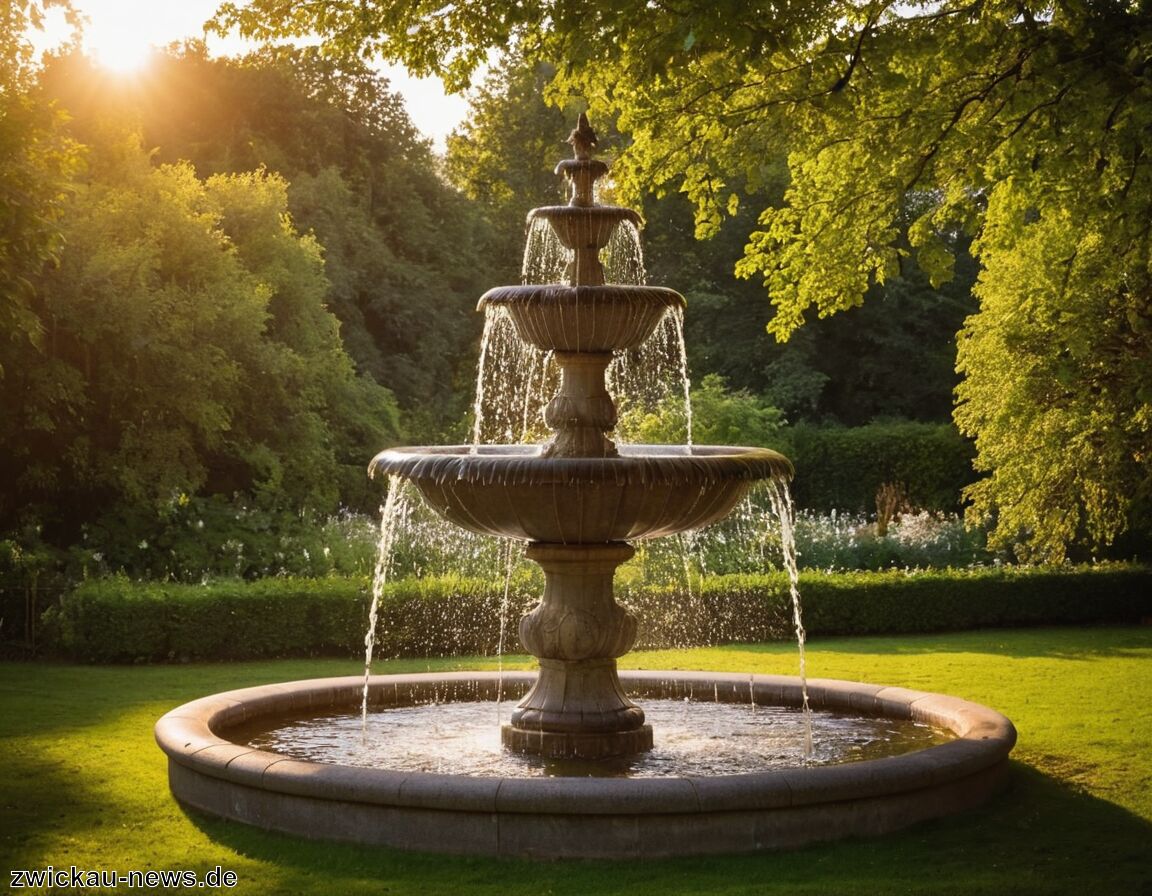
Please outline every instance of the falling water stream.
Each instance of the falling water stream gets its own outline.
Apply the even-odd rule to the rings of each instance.
[[[805,648],[806,644],[806,634],[803,624],[794,528],[794,507],[788,483],[778,479],[771,479],[767,485],[773,509],[780,525],[784,564],[788,577],[794,627],[798,646],[798,672],[801,686],[803,715],[805,720],[804,755],[807,760],[813,755],[812,713],[810,708],[807,684]]]
[[[372,595],[367,630],[364,641],[365,647],[364,685],[361,709],[362,728],[367,726],[369,683],[374,649],[376,644],[379,609],[384,590],[395,555],[393,546],[403,518],[408,512],[407,489],[400,477],[390,475],[385,503],[381,511],[381,521],[376,562],[372,584]]]
[[[504,539],[503,552],[504,582],[501,598],[498,641],[497,648],[497,660],[500,679],[497,690],[496,707],[497,723],[500,723],[500,716],[504,695],[503,663],[505,652],[505,639],[507,630],[511,591],[512,578],[517,564],[516,549],[519,545],[512,539]]]

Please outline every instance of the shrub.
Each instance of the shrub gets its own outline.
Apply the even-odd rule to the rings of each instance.
[[[45,625],[58,651],[87,662],[139,662],[362,655],[369,603],[369,581],[363,578],[237,580],[209,585],[137,584],[120,577],[81,584],[46,615]],[[811,635],[893,634],[971,629],[979,627],[1137,622],[1152,617],[1152,568],[1133,565],[1105,565],[1090,567],[1020,568],[825,574],[810,572],[801,575],[805,627]],[[505,606],[503,583],[454,577],[397,580],[385,586],[377,630],[378,656],[492,654],[500,642],[503,619],[506,653],[523,652],[515,633],[519,617],[539,600],[538,578],[523,569],[511,579]],[[792,619],[785,574],[713,576],[694,582],[691,588],[622,583],[619,597],[639,616],[639,648],[734,642],[758,642],[792,637]]]
[[[45,627],[62,650],[71,657],[90,662],[136,662],[251,659],[293,656],[346,655],[362,643],[368,604],[368,580],[361,578],[231,580],[214,584],[134,583],[121,576],[84,582],[45,615]]]
[[[908,422],[889,422],[857,427],[799,425],[789,428],[782,450],[790,455],[797,470],[793,488],[797,506],[810,510],[872,512],[878,488],[887,483],[901,483],[908,503],[918,509],[953,512],[960,508],[960,491],[977,477],[972,468],[973,447],[952,425]]]

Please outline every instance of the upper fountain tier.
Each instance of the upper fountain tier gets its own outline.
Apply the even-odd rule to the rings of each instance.
[[[569,252],[566,283],[501,286],[488,291],[479,302],[481,310],[501,309],[509,315],[520,339],[552,355],[561,371],[560,390],[544,409],[544,420],[553,435],[543,446],[501,446],[400,449],[381,453],[370,466],[373,474],[398,474],[414,481],[435,508],[463,527],[535,541],[595,543],[667,534],[704,525],[727,513],[754,480],[792,475],[789,462],[774,452],[760,448],[634,448],[622,453],[610,437],[617,423],[616,403],[606,387],[606,369],[616,353],[637,347],[650,336],[666,313],[684,308],[684,298],[674,290],[651,286],[605,283],[600,254],[621,222],[640,223],[632,210],[594,203],[594,184],[609,168],[591,155],[597,139],[583,114],[568,139],[576,156],[556,166],[571,184],[570,204],[536,209],[528,217],[545,220]],[[557,516],[573,520],[556,523]]]
[[[576,286],[599,286],[605,283],[604,269],[599,256],[620,224],[626,221],[636,227],[641,225],[641,217],[631,209],[597,204],[594,199],[595,183],[608,172],[608,166],[602,161],[591,157],[598,140],[585,114],[581,113],[577,126],[571,133],[567,141],[573,148],[575,158],[563,160],[556,166],[555,172],[564,176],[570,188],[570,198],[567,205],[541,207],[531,211],[528,216],[529,223],[537,219],[545,220],[561,243],[571,254],[565,276],[569,284]]]
[[[564,284],[504,286],[489,290],[479,301],[480,310],[496,307],[506,308],[521,339],[544,351],[591,353],[615,352],[634,348],[650,336],[667,310],[684,308],[684,297],[668,288],[606,283],[600,255],[623,222],[638,228],[641,217],[631,209],[596,204],[594,200],[594,183],[608,172],[607,164],[591,156],[597,139],[583,113],[568,139],[576,157],[560,161],[555,170],[570,184],[569,204],[532,209],[527,220],[544,220],[569,254]]]

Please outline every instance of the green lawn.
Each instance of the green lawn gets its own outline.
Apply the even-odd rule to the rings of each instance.
[[[652,894],[1084,894],[1114,896],[1152,892],[1152,626],[1135,628],[1001,630],[934,636],[822,640],[809,645],[809,674],[938,690],[988,704],[1015,720],[1019,734],[1011,790],[981,810],[877,840],[847,842],[778,854],[638,863],[611,862],[551,863],[417,855],[292,839],[186,813],[167,793],[164,758],[151,739],[154,719],[177,704],[218,690],[288,679],[358,673],[356,660],[134,667],[89,667],[47,664],[0,664],[0,886],[8,887],[12,868],[191,869],[201,873],[219,865],[238,874],[237,893]],[[795,650],[773,644],[633,654],[629,666],[795,673]],[[493,667],[493,660],[380,663],[376,671]]]

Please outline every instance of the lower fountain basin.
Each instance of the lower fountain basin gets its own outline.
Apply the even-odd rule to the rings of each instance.
[[[266,752],[229,739],[228,728],[262,717],[295,713],[356,712],[364,680],[353,677],[276,684],[213,695],[177,708],[156,723],[156,740],[168,757],[170,786],[177,799],[191,808],[264,828],[305,836],[432,852],[553,858],[648,858],[774,850],[849,836],[874,836],[980,805],[1003,787],[1016,734],[1010,721],[995,711],[957,698],[896,687],[817,679],[807,682],[812,708],[921,721],[952,732],[956,740],[904,755],[840,765],[802,767],[714,777],[610,778],[577,777],[485,778],[320,764]],[[799,681],[792,677],[672,672],[624,672],[620,678],[631,695],[682,698],[703,692],[722,702],[754,702],[762,706],[797,706],[802,698]],[[474,673],[374,676],[369,685],[372,706],[403,705],[465,694],[468,699],[494,699],[502,687],[525,687],[533,674]]]
[[[395,474],[414,482],[429,504],[452,523],[476,533],[558,544],[588,544],[651,538],[699,528],[727,516],[757,480],[792,476],[791,462],[773,450],[752,447],[634,445],[620,447],[620,457],[598,458],[542,457],[539,446],[510,445],[391,448],[375,456],[369,467],[371,476]]]

